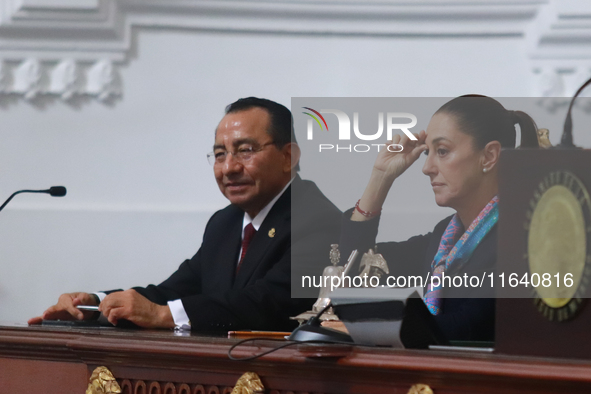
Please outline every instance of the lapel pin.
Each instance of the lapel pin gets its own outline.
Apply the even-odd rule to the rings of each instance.
[[[275,228],[271,228],[273,229],[269,230],[268,235],[271,239],[272,238],[274,237],[276,232]]]

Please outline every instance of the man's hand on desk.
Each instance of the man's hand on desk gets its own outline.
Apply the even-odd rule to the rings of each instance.
[[[150,328],[174,328],[175,324],[170,309],[167,305],[160,305],[153,303],[132,289],[124,291],[108,294],[101,303],[99,309],[108,320],[112,324],[116,325],[119,319],[125,319],[132,322],[141,327]]]
[[[168,305],[163,306],[153,303],[132,289],[113,293],[106,296],[100,304],[99,309],[108,320],[112,324],[116,325],[119,319],[125,319],[132,322],[141,327],[152,328],[174,328],[175,324]],[[29,319],[28,324],[41,324],[43,320],[77,320],[90,319],[94,312],[81,311],[75,307],[78,305],[97,305],[96,298],[93,294],[81,292],[62,294],[59,298],[57,304],[49,308],[40,316]]]
[[[40,316],[29,319],[28,324],[41,324],[42,320],[81,320],[92,317],[93,312],[85,312],[76,308],[77,305],[97,305],[95,296],[82,292],[75,292],[73,293],[67,293],[60,296],[57,304],[50,307]]]

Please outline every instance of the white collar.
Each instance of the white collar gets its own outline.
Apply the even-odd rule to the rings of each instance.
[[[244,213],[243,223],[242,230],[242,239],[244,236],[244,230],[247,225],[251,223],[257,232],[270,211],[276,202],[284,193],[291,184],[293,180],[293,177],[287,185],[283,188],[281,192],[272,199],[255,217],[256,218],[251,218],[248,213]]]

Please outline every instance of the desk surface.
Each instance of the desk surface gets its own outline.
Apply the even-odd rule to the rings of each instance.
[[[283,349],[253,361],[233,361],[228,359],[228,349],[239,340],[226,338],[221,335],[188,333],[179,334],[168,330],[132,330],[109,328],[70,328],[15,325],[2,325],[0,329],[0,359],[4,366],[28,360],[50,366],[54,363],[83,366],[88,376],[95,366],[106,365],[129,393],[134,386],[156,382],[174,385],[178,391],[183,384],[198,393],[197,387],[217,387],[220,393],[230,388],[243,373],[248,371],[257,372],[265,386],[278,392],[371,393],[395,392],[406,393],[409,387],[418,383],[428,384],[436,393],[467,392],[527,392],[546,393],[568,390],[591,391],[591,360],[552,359],[458,352],[454,351],[407,350],[334,345],[297,345]],[[259,340],[254,344],[243,345],[232,354],[241,357],[250,356],[277,346],[279,342]]]

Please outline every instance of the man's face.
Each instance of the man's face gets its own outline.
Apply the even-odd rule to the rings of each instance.
[[[291,157],[289,143],[279,150],[267,132],[270,125],[270,114],[264,109],[256,107],[249,109],[225,115],[217,127],[214,148],[214,154],[218,155],[225,153],[225,161],[214,163],[214,173],[220,190],[231,203],[236,205],[253,217],[279,193],[291,179]],[[237,159],[233,153],[253,150],[248,160]]]

